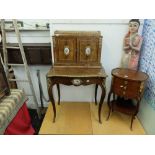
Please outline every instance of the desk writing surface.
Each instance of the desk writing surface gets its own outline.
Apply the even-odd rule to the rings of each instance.
[[[48,73],[47,72],[47,77],[54,77],[58,76],[63,77],[104,77],[106,78],[107,76],[105,72],[104,68],[76,68],[72,67],[74,68],[71,67],[67,68],[69,67],[60,68],[60,67],[58,68],[52,67]]]

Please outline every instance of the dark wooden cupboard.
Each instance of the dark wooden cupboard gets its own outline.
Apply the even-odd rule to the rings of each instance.
[[[31,65],[51,65],[52,63],[51,46],[51,44],[49,43],[25,43],[27,44],[23,44],[26,57],[27,61],[28,64]],[[22,64],[23,63],[21,55],[19,50],[17,49],[8,49],[8,61],[9,63],[13,63]],[[17,44],[11,44],[11,46],[17,46]],[[0,49],[2,53],[2,46]]]

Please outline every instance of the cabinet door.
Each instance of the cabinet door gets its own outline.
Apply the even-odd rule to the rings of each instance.
[[[55,37],[54,44],[54,51],[55,59],[55,63],[76,63],[77,59],[76,61],[76,38],[72,37]]]
[[[9,95],[10,93],[10,91],[8,83],[5,72],[4,73],[4,69],[2,65],[1,60],[0,61],[0,99],[4,97],[5,95]]]
[[[42,63],[40,64],[47,64],[51,65],[52,63],[51,49],[50,47],[41,47],[40,51],[41,49],[41,57],[42,61],[41,59]]]
[[[31,64],[41,64],[41,60],[40,47],[27,47],[26,50],[27,56],[28,54],[28,59],[26,59],[30,61],[28,62]]]
[[[21,50],[15,49],[8,49],[8,61],[9,63],[13,63],[22,64],[23,63],[22,58],[20,51]]]
[[[47,64],[51,65],[51,58],[52,60],[51,52],[51,46],[49,45],[43,46],[39,44],[35,45],[37,44],[32,44],[24,46],[24,50],[27,62],[30,65],[49,65]],[[22,64],[23,62],[20,50],[16,49],[8,49],[8,61],[9,63],[13,63]]]
[[[78,62],[83,63],[98,63],[99,61],[99,39],[94,37],[81,37],[77,39],[78,47]]]

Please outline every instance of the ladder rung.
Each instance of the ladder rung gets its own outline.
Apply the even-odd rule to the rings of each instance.
[[[7,65],[14,66],[24,66],[24,64],[10,64],[10,63]]]
[[[4,30],[7,32],[14,31],[16,30],[13,28],[5,28]]]
[[[25,80],[15,79],[9,79],[9,81],[13,81],[22,82],[29,82],[29,80]]]
[[[26,96],[34,96],[31,94],[26,94]]]
[[[20,47],[10,46],[6,46],[7,49],[20,49]]]
[[[14,70],[11,68],[7,71],[12,72]]]

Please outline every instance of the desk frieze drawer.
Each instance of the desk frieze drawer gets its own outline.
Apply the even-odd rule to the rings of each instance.
[[[83,78],[79,77],[56,77],[52,78],[52,77],[50,78],[53,84],[57,84],[60,83],[58,84],[71,85],[78,86],[83,85],[98,84],[102,83],[101,82],[101,79],[100,78],[86,77],[87,78],[81,77]],[[103,80],[104,82],[104,79]]]

